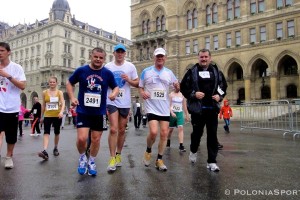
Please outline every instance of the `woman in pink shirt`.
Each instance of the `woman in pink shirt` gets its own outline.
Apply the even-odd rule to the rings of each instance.
[[[27,110],[22,104],[20,107],[19,116],[18,118],[19,122],[18,127],[19,125],[19,135],[22,136],[23,134],[22,126],[24,118],[24,114],[27,112],[29,112],[29,110]]]

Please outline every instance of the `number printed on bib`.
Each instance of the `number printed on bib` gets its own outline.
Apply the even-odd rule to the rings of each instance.
[[[177,103],[173,103],[172,106],[173,113],[174,112],[181,112],[182,110],[182,104]]]
[[[151,99],[164,100],[166,100],[166,91],[162,89],[153,89],[151,92]]]
[[[119,89],[119,92],[117,96],[117,99],[123,99],[125,96],[125,89]]]
[[[85,106],[94,107],[100,107],[101,101],[101,96],[100,94],[86,93],[84,95],[84,104]]]
[[[47,102],[46,105],[46,109],[47,111],[54,110],[58,110],[59,109],[58,104],[59,103],[55,103]]]

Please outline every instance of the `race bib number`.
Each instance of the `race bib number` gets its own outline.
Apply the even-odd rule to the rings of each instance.
[[[54,110],[58,110],[59,109],[58,104],[59,103],[53,103],[51,102],[49,103],[50,102],[46,103],[46,109],[47,111]]]
[[[220,95],[223,95],[224,93],[224,91],[218,86],[217,90]]]
[[[200,71],[199,74],[200,77],[203,78],[210,78],[210,75],[208,71]]]
[[[37,109],[34,109],[33,112],[33,114],[37,114]]]
[[[58,102],[58,97],[50,97],[50,101],[51,103]]]
[[[86,93],[84,95],[84,105],[90,107],[100,107],[101,101],[101,96],[100,94]]]
[[[173,103],[172,106],[172,110],[175,112],[181,112],[182,110],[182,104],[177,103]]]
[[[151,99],[164,100],[166,100],[166,91],[162,89],[153,89],[151,92]]]
[[[119,92],[117,96],[117,99],[123,99],[125,96],[125,89],[119,89]]]

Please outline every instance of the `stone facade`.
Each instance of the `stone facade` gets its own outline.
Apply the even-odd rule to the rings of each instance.
[[[300,96],[300,79],[299,75],[300,57],[299,51],[300,41],[300,0],[262,0],[258,1],[242,0],[205,0],[201,1],[191,0],[131,0],[131,19],[132,49],[131,59],[140,73],[147,66],[153,65],[153,50],[158,47],[163,47],[167,50],[168,56],[166,66],[171,69],[180,80],[188,68],[197,62],[197,56],[199,49],[206,48],[211,50],[213,60],[223,72],[228,82],[227,98],[234,104],[237,100],[248,101],[265,99],[272,100],[291,98],[296,98]]]
[[[105,49],[107,54],[106,58],[106,62],[113,61],[113,49],[116,44],[121,43],[128,47],[126,60],[130,60],[130,51],[129,47],[131,41],[117,35],[95,27],[76,19],[71,15],[69,5],[66,0],[55,0],[49,14],[49,18],[39,21],[38,20],[33,24],[21,24],[11,27],[4,23],[0,23],[0,41],[4,41],[9,43],[12,49],[11,60],[23,66],[27,80],[27,88],[21,93],[22,102],[29,108],[31,108],[33,97],[37,96],[41,98],[43,90],[47,89],[49,77],[54,76],[58,77],[58,88],[64,92],[67,107],[69,107],[69,99],[66,91],[65,84],[69,76],[76,68],[85,64],[89,63],[89,55],[91,50],[96,47],[101,47]]]

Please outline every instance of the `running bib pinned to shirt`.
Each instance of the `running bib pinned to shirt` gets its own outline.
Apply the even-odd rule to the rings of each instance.
[[[199,74],[200,77],[203,78],[210,78],[210,73],[207,71],[200,71]]]
[[[54,110],[58,110],[59,108],[58,103],[56,102],[47,102],[46,105],[46,109],[47,111]]]
[[[162,100],[166,100],[166,91],[163,89],[153,89],[151,92],[151,99]]]
[[[181,112],[182,110],[182,104],[180,103],[181,104],[177,103],[173,103],[172,106],[173,113],[174,112]]]
[[[100,94],[86,93],[84,95],[84,105],[90,107],[100,107],[101,101],[101,96]]]
[[[123,99],[125,96],[125,89],[122,88],[122,90],[120,87],[119,92],[117,96],[117,99]]]

